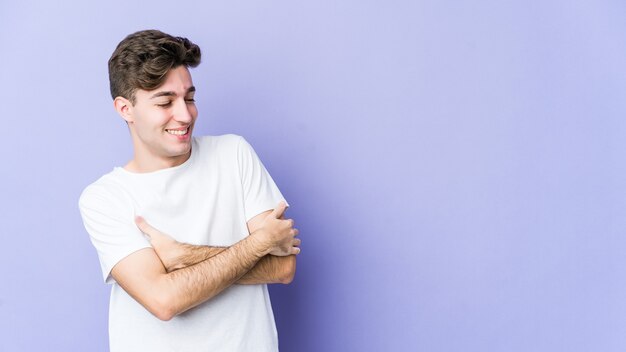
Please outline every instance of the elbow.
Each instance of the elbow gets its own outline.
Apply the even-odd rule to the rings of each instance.
[[[154,296],[149,304],[145,305],[146,309],[157,318],[162,321],[168,321],[178,314],[175,307],[173,299],[166,294],[161,294]]]
[[[287,276],[284,277],[280,279],[280,283],[283,284],[290,284],[292,282],[295,275],[295,272],[294,274]]]
[[[151,310],[151,313],[157,318],[162,321],[168,321],[172,319],[176,314],[170,309],[166,307],[162,307],[164,308],[159,308]]]
[[[280,275],[279,282],[282,284],[290,284],[293,280],[295,276],[296,268],[296,257],[295,255],[291,255],[283,266],[283,268],[281,276]]]

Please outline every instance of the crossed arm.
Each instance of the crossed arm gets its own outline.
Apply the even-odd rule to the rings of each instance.
[[[202,245],[194,245],[178,242],[171,237],[153,228],[144,221],[140,220],[137,225],[149,238],[153,248],[168,273],[197,264],[214,256],[224,251],[228,247],[218,247]],[[244,274],[235,284],[272,284],[277,283],[290,284],[295,274],[296,262],[295,255],[283,256],[270,255],[265,256],[258,261],[251,270]],[[273,211],[266,211],[249,220],[247,224],[249,233],[253,233],[261,228],[263,220]],[[301,243],[299,239],[294,239],[294,245],[298,247]]]
[[[176,242],[170,237],[153,228],[142,219],[138,219],[137,226],[150,237],[153,247],[138,251],[125,258],[115,265],[111,273],[116,282],[130,295],[160,320],[168,320],[177,315],[210,299],[231,285],[237,283],[243,284],[281,282],[290,282],[295,270],[295,260],[294,255],[299,253],[299,240],[294,238],[298,232],[293,226],[293,221],[281,219],[286,204],[282,203],[272,212],[260,214],[248,223],[251,234],[232,246],[225,248],[186,245]]]

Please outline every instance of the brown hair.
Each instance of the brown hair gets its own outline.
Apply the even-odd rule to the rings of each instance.
[[[144,30],[129,35],[119,43],[108,62],[110,87],[111,94],[113,99],[120,96],[130,100],[133,105],[135,101],[134,93],[137,89],[150,90],[156,89],[164,82],[166,75],[170,70],[182,65],[189,67],[195,67],[199,65],[201,57],[200,48],[186,38],[172,36],[157,30]]]

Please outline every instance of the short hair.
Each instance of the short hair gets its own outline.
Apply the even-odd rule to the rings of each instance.
[[[129,35],[119,43],[108,62],[110,90],[113,99],[119,96],[123,97],[135,104],[135,93],[137,89],[152,90],[157,88],[164,83],[166,75],[169,71],[182,65],[189,67],[195,67],[200,64],[201,52],[199,46],[182,37],[175,37],[157,30],[142,30]]]

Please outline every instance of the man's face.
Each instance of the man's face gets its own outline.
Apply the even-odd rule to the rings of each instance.
[[[183,65],[171,70],[167,74],[165,82],[158,88],[150,91],[142,90],[137,90],[135,94],[135,104],[129,108],[132,117],[129,124],[135,149],[135,158],[148,165],[170,166],[177,165],[187,160],[191,147],[191,138],[193,126],[198,114],[194,99],[195,89],[188,69]]]

